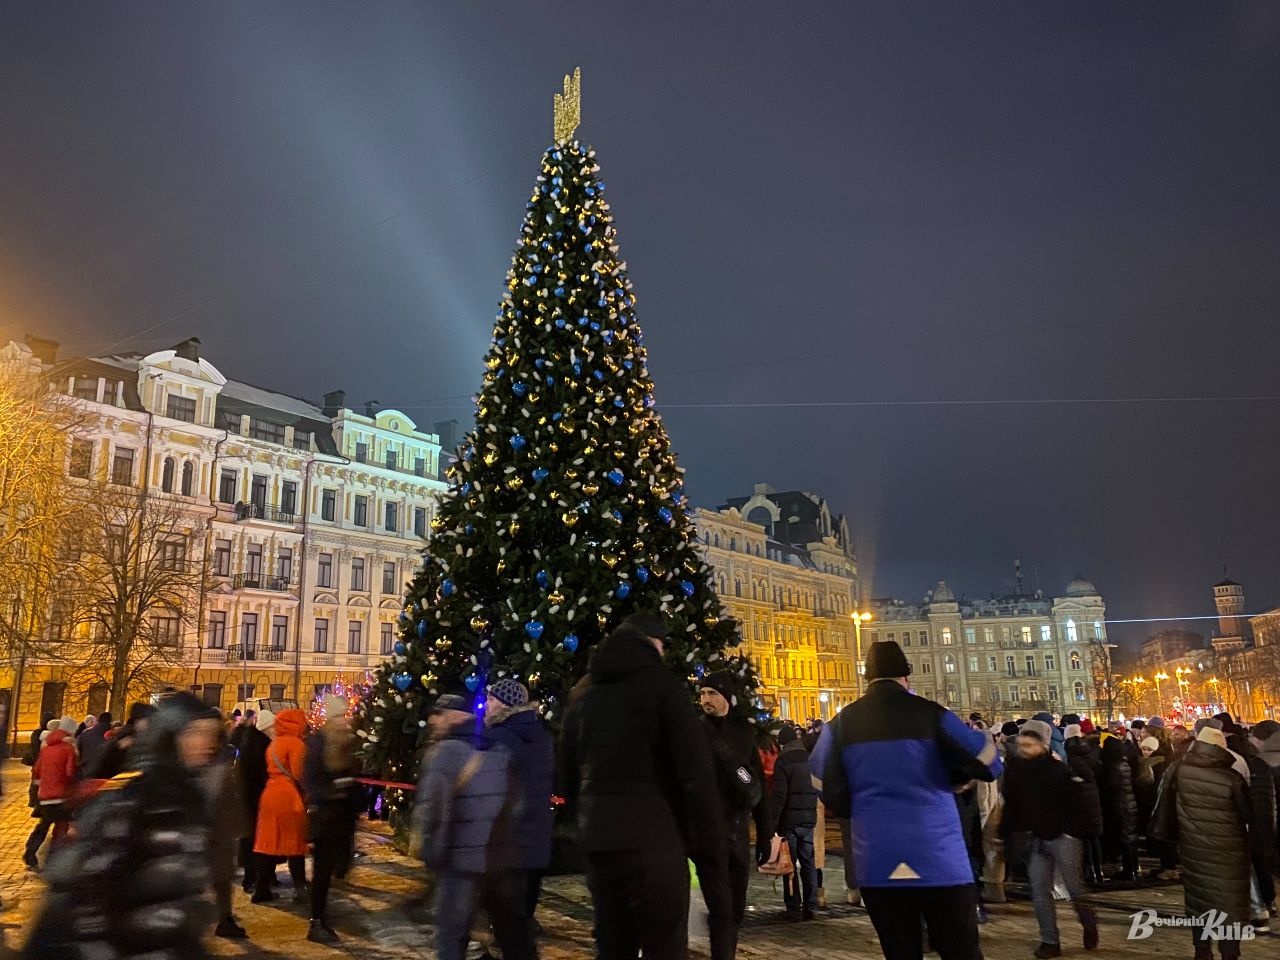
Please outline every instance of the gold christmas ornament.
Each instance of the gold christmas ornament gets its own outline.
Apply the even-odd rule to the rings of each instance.
[[[603,630],[607,624],[607,619],[606,615],[602,613],[597,613],[597,623],[599,628]]]
[[[430,522],[430,526],[433,532],[438,532],[443,529],[444,523],[442,519],[438,517],[434,517]]]
[[[506,486],[509,490],[514,491],[521,489],[524,483],[523,478],[518,475],[513,475],[507,479]]]
[[[502,574],[506,567],[506,563],[505,559],[501,559],[497,562],[496,569],[496,574]]]
[[[497,459],[497,452],[490,450],[483,455],[483,462],[488,466],[493,466]]]
[[[515,537],[519,532],[520,528],[520,524],[518,520],[513,519],[508,526],[508,531],[511,537]]]
[[[486,361],[486,366],[489,371],[496,371],[501,364],[501,359],[495,355],[489,357]]]
[[[595,481],[588,481],[583,484],[582,489],[587,496],[595,496],[599,491],[600,487]]]
[[[610,553],[601,554],[601,560],[609,570],[616,567],[619,561],[619,557],[617,555]]]
[[[564,594],[558,591],[554,591],[549,594],[547,599],[551,605],[556,606],[562,605],[565,599]]]
[[[470,624],[474,632],[479,633],[483,631],[488,625],[488,621],[483,617],[477,615],[471,619]]]
[[[577,523],[579,518],[577,513],[574,511],[567,511],[562,514],[562,522],[568,527],[573,528]]]

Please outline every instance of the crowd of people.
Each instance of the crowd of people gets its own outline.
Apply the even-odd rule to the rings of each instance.
[[[929,949],[945,960],[981,960],[980,928],[1012,882],[1030,887],[1037,928],[1035,958],[1061,955],[1057,900],[1071,905],[1085,950],[1100,947],[1098,922],[1084,894],[1108,886],[1181,879],[1189,916],[1208,914],[1266,933],[1275,913],[1280,723],[1265,720],[1246,731],[1225,714],[1185,727],[1156,717],[1098,728],[1085,716],[1040,714],[994,727],[978,714],[963,719],[910,691],[908,660],[892,640],[873,643],[866,658],[866,692],[828,723],[784,724],[768,740],[735,709],[735,681],[727,671],[699,675],[697,708],[663,662],[665,624],[655,615],[634,615],[594,650],[586,676],[570,692],[558,745],[523,683],[506,676],[485,694],[446,693],[435,700],[412,806],[410,845],[430,875],[437,956],[463,960],[477,929],[486,929],[505,959],[532,960],[538,956],[537,905],[552,858],[556,797],[583,865],[592,902],[597,956],[605,960],[687,957],[692,888],[701,900],[713,960],[735,957],[754,870],[782,878],[781,917],[797,924],[817,920],[828,905],[825,879],[827,823],[838,826],[846,901],[866,907],[886,960],[917,960]],[[23,954],[53,960],[144,955],[153,960],[200,957],[202,936],[247,937],[231,908],[236,877],[256,904],[275,900],[280,865],[290,873],[293,899],[309,909],[308,940],[337,943],[327,912],[330,887],[351,866],[357,816],[370,806],[343,697],[326,698],[322,725],[296,709],[223,717],[188,693],[176,693],[157,705],[135,704],[126,720],[49,718],[31,740],[33,829],[23,859],[48,879],[49,893]],[[1197,960],[1209,958],[1212,943],[1195,927]],[[1221,939],[1221,957],[1239,956],[1240,940]],[[1144,850],[1153,866],[1142,876],[1138,858]],[[214,911],[200,906],[211,890]]]

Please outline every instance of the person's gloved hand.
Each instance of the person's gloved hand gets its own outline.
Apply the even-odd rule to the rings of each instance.
[[[772,854],[772,838],[768,837],[757,838],[755,854],[757,866],[764,865],[770,861]]]

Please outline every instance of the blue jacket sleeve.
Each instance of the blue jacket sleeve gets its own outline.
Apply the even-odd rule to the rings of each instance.
[[[941,723],[941,736],[957,749],[986,766],[994,778],[1001,774],[1003,766],[999,753],[989,732],[973,730],[969,727],[952,711],[943,711]]]

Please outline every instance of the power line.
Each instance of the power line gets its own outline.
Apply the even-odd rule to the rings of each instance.
[[[731,402],[719,403],[658,403],[660,407],[668,409],[730,409],[817,408],[947,406],[1114,404],[1129,404],[1205,402],[1280,402],[1280,396],[1264,395],[1260,396],[1198,396],[1138,397],[1050,398],[996,398],[917,400],[788,401]]]

